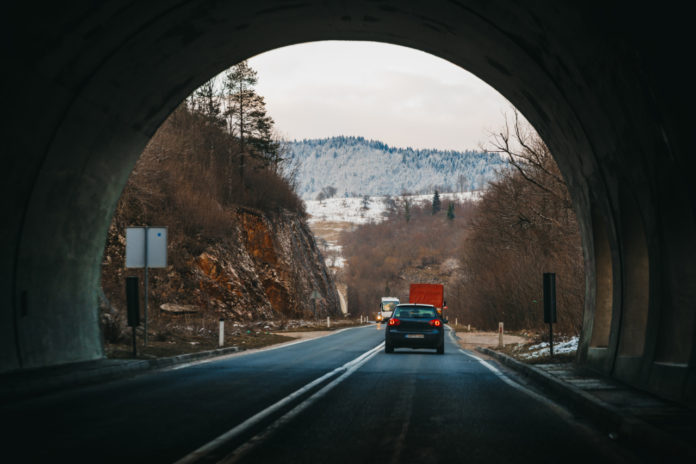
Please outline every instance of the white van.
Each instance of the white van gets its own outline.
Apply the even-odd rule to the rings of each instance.
[[[396,305],[400,303],[399,299],[395,297],[382,297],[381,300],[380,310],[377,314],[376,319],[377,322],[384,322],[388,321],[391,317],[394,309]]]

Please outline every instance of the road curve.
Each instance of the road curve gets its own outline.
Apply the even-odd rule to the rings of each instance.
[[[461,352],[448,335],[445,355],[436,355],[434,351],[402,349],[388,355],[382,350],[365,355],[383,341],[383,327],[371,325],[276,349],[211,361],[0,406],[4,431],[2,449],[26,462],[66,459],[75,462],[177,462],[278,404],[282,405],[203,456],[205,462],[359,463],[436,462],[486,461],[553,462],[591,459],[597,462],[621,462],[629,456],[608,439],[575,422],[547,401],[541,401],[483,364],[469,352]]]

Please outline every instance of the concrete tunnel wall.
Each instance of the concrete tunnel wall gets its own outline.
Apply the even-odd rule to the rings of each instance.
[[[219,2],[214,0],[133,2],[114,0],[109,2],[31,3],[11,2],[3,17],[3,86],[7,120],[3,126],[2,215],[0,343],[0,372],[92,359],[103,357],[96,298],[106,232],[122,188],[145,144],[168,114],[197,86],[228,66],[259,53],[293,43],[333,39],[382,41],[416,48],[452,61],[482,78],[509,99],[537,129],[554,153],[571,191],[583,237],[587,285],[585,316],[578,362],[642,388],[692,405],[696,404],[695,344],[696,318],[696,225],[694,216],[693,95],[688,76],[679,70],[688,40],[687,16],[678,10],[642,11],[627,2],[571,6],[551,1],[531,2],[524,7],[511,1],[287,1]]]

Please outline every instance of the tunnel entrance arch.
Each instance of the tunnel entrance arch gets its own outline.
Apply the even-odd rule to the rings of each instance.
[[[691,276],[696,272],[694,206],[696,191],[688,173],[692,171],[689,101],[684,101],[686,77],[665,77],[659,72],[677,53],[679,28],[671,19],[618,7],[519,5],[506,1],[480,2],[289,2],[266,0],[246,3],[202,1],[193,4],[164,1],[142,5],[116,1],[95,10],[75,5],[36,13],[19,4],[11,6],[4,54],[15,73],[5,77],[14,118],[5,128],[12,160],[3,174],[3,223],[2,280],[5,303],[1,314],[0,369],[4,371],[98,358],[102,355],[96,313],[96,292],[105,233],[121,190],[145,143],[175,106],[198,85],[231,63],[286,45],[323,39],[382,41],[416,48],[448,60],[476,74],[500,92],[524,114],[548,144],[566,178],[584,238],[586,259],[594,259],[592,204],[604,205],[598,212],[607,223],[620,224],[622,211],[641,211],[642,220],[627,223],[646,230],[635,239],[622,240],[623,227],[608,229],[611,254],[620,256],[619,245],[626,242],[624,264],[640,263],[641,271],[624,279],[625,269],[613,258],[611,270],[613,292],[611,322],[595,319],[596,272],[588,265],[588,294],[585,320],[593,320],[593,333],[608,334],[615,347],[594,357],[586,356],[592,340],[581,341],[580,361],[611,375],[620,335],[645,322],[645,340],[641,356],[635,345],[623,345],[618,351],[633,354],[639,367],[623,379],[635,385],[692,404],[696,399],[694,331],[696,292]],[[627,292],[642,302],[637,317],[619,317],[626,298],[616,298],[617,283],[626,280]],[[650,273],[651,290],[647,311],[635,287],[646,280],[645,269]],[[643,42],[641,28],[648,24],[662,32],[650,43]],[[634,204],[626,206],[618,184],[637,193]],[[38,115],[26,103],[46,109]],[[623,331],[623,320],[635,324]]]

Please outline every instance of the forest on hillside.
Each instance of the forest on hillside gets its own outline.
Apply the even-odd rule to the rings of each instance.
[[[166,271],[151,271],[151,305],[157,309],[161,303],[193,304],[207,310],[214,303],[213,298],[202,293],[201,281],[192,264],[204,251],[214,247],[231,253],[243,246],[239,233],[240,209],[269,219],[289,213],[301,219],[305,216],[304,203],[294,191],[292,179],[284,174],[282,144],[273,135],[273,119],[266,114],[264,99],[254,91],[256,72],[243,62],[227,70],[222,92],[216,91],[214,81],[207,82],[178,107],[165,121],[147,145],[130,176],[116,208],[106,242],[102,272],[103,294],[108,303],[102,319],[106,341],[117,340],[123,336],[125,297],[123,289],[126,273],[138,275],[138,270],[125,270],[124,259],[125,228],[129,226],[160,225],[168,227],[168,261],[170,265]],[[218,308],[234,308],[231,301],[220,301]],[[152,311],[155,318],[160,311]]]
[[[353,314],[363,314],[373,317],[382,296],[396,296],[402,301],[408,301],[409,284],[415,281],[438,283],[444,278],[449,279],[457,268],[451,267],[452,257],[467,234],[476,206],[474,201],[446,202],[443,210],[433,213],[432,204],[416,204],[406,196],[391,199],[391,207],[386,209],[386,220],[379,222],[370,222],[342,234],[343,255],[347,263],[341,276],[347,283],[349,312]]]
[[[293,166],[297,175],[297,191],[305,199],[314,199],[323,189],[332,188],[336,190],[336,195],[342,197],[400,195],[405,192],[414,194],[431,193],[436,189],[442,192],[462,192],[480,189],[495,178],[497,170],[508,164],[499,154],[480,151],[448,151],[429,149],[395,148],[376,140],[368,140],[362,137],[339,136],[330,138],[295,141],[287,143],[287,162]]]
[[[532,129],[521,122],[515,112],[513,124],[505,126],[491,141],[493,149],[507,154],[509,167],[501,171],[497,179],[489,184],[480,200],[436,208],[432,205],[416,208],[400,199],[384,223],[362,225],[342,236],[346,266],[343,275],[347,285],[351,310],[371,314],[376,311],[380,297],[389,294],[407,301],[409,284],[417,282],[444,283],[449,317],[483,330],[496,330],[499,321],[509,330],[544,330],[542,276],[545,271],[557,274],[558,330],[569,335],[578,334],[581,329],[585,287],[584,264],[578,225],[566,185],[548,148]]]

